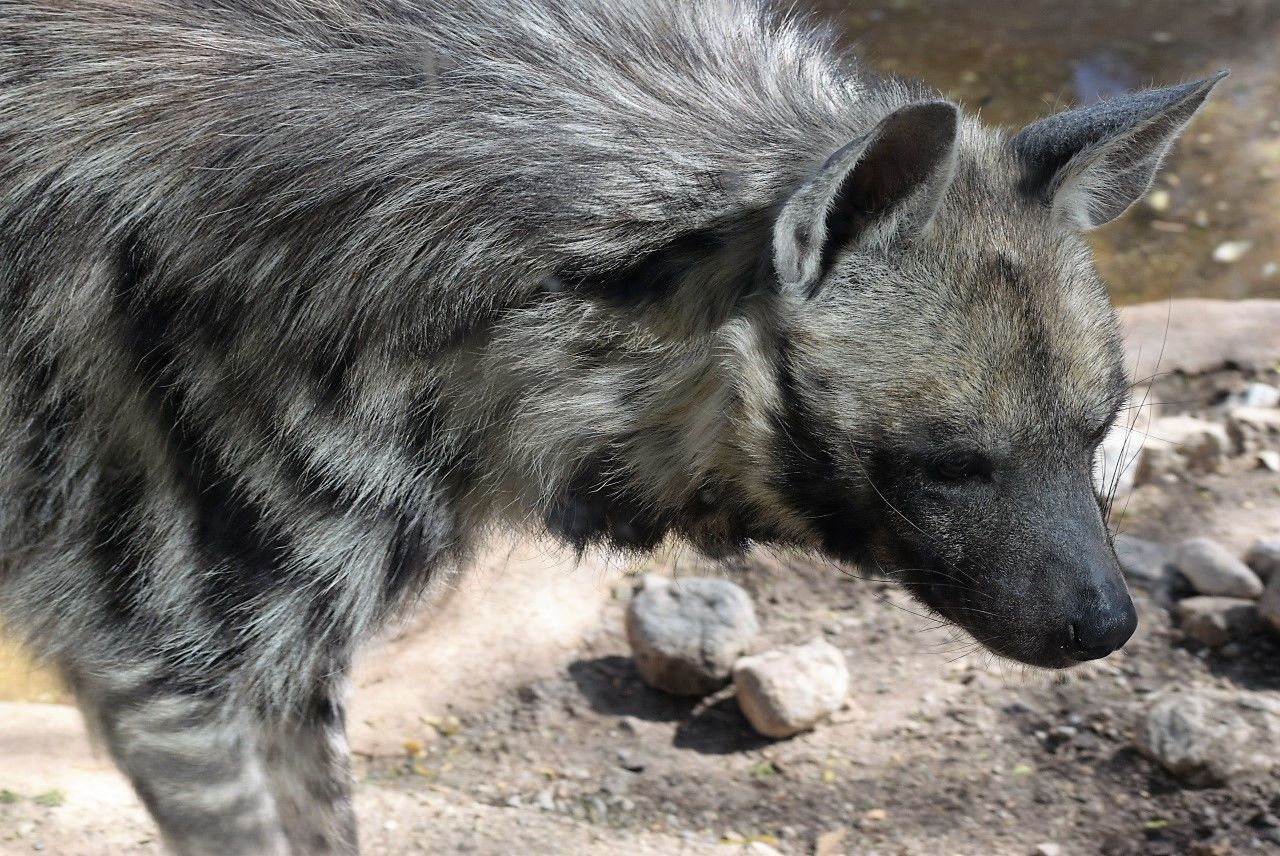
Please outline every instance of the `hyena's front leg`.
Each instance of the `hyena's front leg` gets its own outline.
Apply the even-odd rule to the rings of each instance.
[[[264,736],[266,765],[270,786],[291,847],[296,854],[354,854],[358,851],[356,822],[352,804],[350,757],[345,728],[345,690],[340,683],[319,690],[301,719],[265,725]]]
[[[247,711],[235,709],[223,700],[174,689],[172,683],[138,671],[133,681],[127,668],[96,678],[85,676],[83,672],[69,676],[89,723],[101,736],[157,822],[170,849],[183,856],[209,856],[225,854],[285,856],[290,850],[261,760],[258,738],[259,726]]]

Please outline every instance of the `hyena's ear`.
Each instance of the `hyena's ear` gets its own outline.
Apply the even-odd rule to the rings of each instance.
[[[1030,124],[1012,140],[1011,146],[1024,167],[1020,189],[1049,205],[1079,227],[1089,230],[1117,218],[1148,190],[1164,157],[1216,84],[1228,74],[1224,71],[1210,78],[1183,85],[1129,94],[1084,108],[1060,113]]]
[[[801,289],[809,296],[816,294],[838,251],[851,244],[921,230],[928,224],[954,175],[957,107],[941,101],[910,104],[886,116],[873,130],[838,150],[786,201],[773,227],[774,263],[782,285]]]

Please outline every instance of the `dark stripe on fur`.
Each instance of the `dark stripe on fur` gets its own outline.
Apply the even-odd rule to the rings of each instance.
[[[820,437],[833,435],[833,431],[825,428],[815,412],[807,406],[792,364],[793,357],[786,341],[780,334],[778,365],[778,381],[782,404],[781,411],[775,415],[775,453],[778,464],[777,488],[787,499],[794,510],[804,516],[822,538],[824,551],[848,561],[855,562],[863,556],[873,526],[867,510],[859,507],[857,500],[859,492],[842,473],[833,453]]]
[[[116,308],[123,325],[127,351],[136,361],[138,380],[152,406],[158,433],[167,440],[173,477],[191,506],[196,544],[209,561],[219,566],[219,573],[206,578],[205,606],[226,625],[236,624],[234,613],[267,593],[288,583],[282,566],[289,546],[287,538],[267,521],[257,502],[239,492],[232,475],[222,469],[210,444],[197,427],[195,415],[187,409],[179,355],[192,345],[191,330],[181,325],[182,307],[177,299],[160,291],[153,282],[146,290],[142,284],[152,274],[151,261],[140,238],[135,236],[123,247],[116,296]]]
[[[561,272],[557,278],[573,290],[599,296],[615,303],[628,306],[656,302],[670,294],[686,276],[690,267],[722,250],[725,238],[715,230],[707,229],[691,233],[677,239],[667,246],[645,255],[630,265],[612,271],[575,271],[571,269]]]
[[[551,508],[545,516],[545,523],[552,533],[580,551],[594,544],[607,544],[615,548],[641,552],[651,550],[659,545],[673,524],[665,515],[628,488],[625,467],[607,458],[601,458],[588,464],[576,474],[568,491]]]

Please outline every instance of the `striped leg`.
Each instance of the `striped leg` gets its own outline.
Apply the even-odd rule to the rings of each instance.
[[[118,675],[96,682],[77,675],[73,682],[82,707],[155,819],[170,849],[183,856],[226,854],[285,856],[290,852],[258,751],[256,724],[244,713],[209,698],[175,691],[151,679],[123,689]]]
[[[358,850],[356,823],[351,798],[351,776],[349,750],[346,737],[343,692],[326,688],[317,697],[302,720],[268,725],[263,735],[269,782],[293,853],[299,856],[318,854],[356,854]]]

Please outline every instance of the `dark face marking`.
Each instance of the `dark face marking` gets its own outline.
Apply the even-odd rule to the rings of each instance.
[[[878,515],[874,507],[862,509],[864,492],[850,475],[830,441],[822,438],[834,438],[833,430],[822,427],[824,422],[806,401],[793,366],[793,357],[784,338],[779,344],[777,366],[782,408],[775,416],[773,453],[777,464],[775,487],[821,536],[824,552],[841,561],[856,563],[865,558]]]
[[[1132,633],[1134,615],[1091,484],[1087,440],[1081,435],[1074,449],[1059,449],[1056,454],[1012,448],[1000,452],[988,451],[984,467],[941,473],[935,468],[933,447],[880,451],[888,460],[877,467],[879,492],[896,513],[889,516],[877,542],[880,562],[898,570],[906,587],[921,601],[966,630],[990,650],[1041,667],[1060,668],[1109,653]]]

